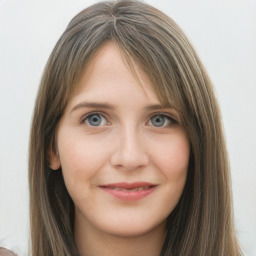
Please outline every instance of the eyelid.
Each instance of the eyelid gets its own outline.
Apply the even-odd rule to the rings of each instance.
[[[90,112],[89,112],[82,116],[82,118],[80,120],[81,125],[89,116],[94,114],[98,114],[107,120],[108,123],[110,124],[110,123],[107,117],[106,118],[107,114],[100,111],[92,111]]]
[[[166,117],[171,119],[174,123],[178,124],[179,122],[179,121],[178,117],[176,117],[172,114],[168,112],[166,112],[160,111],[162,112],[157,112],[151,113],[149,119],[153,117],[154,116],[158,115],[162,115]]]
[[[179,122],[179,121],[178,117],[177,117],[172,114],[168,112],[165,112],[161,111],[159,112],[155,112],[151,113],[147,122],[148,123],[152,117],[158,115],[162,115],[170,119],[174,122],[172,123],[178,124]],[[80,120],[81,125],[90,115],[97,114],[101,115],[102,117],[106,119],[109,124],[110,124],[108,115],[105,113],[101,111],[98,111],[95,110],[91,111],[82,116],[82,118]]]

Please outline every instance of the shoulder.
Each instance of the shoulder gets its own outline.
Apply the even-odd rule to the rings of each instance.
[[[5,248],[1,247],[0,248],[0,256],[17,256],[17,254]]]

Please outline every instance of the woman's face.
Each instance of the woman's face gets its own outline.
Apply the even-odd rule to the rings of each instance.
[[[78,93],[71,99],[57,128],[56,141],[56,152],[51,152],[51,169],[57,169],[61,166],[66,186],[75,206],[75,227],[86,227],[88,233],[95,231],[121,236],[129,236],[140,235],[158,228],[164,229],[165,220],[175,207],[182,193],[186,179],[189,159],[190,146],[187,136],[183,128],[179,124],[179,117],[173,109],[163,108],[152,89],[147,77],[140,72],[140,83],[131,73],[125,64],[118,48],[113,42],[108,42],[101,48],[91,62],[84,76],[80,82]]]

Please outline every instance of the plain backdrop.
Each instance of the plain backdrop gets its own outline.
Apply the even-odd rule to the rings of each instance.
[[[207,69],[215,85],[222,112],[230,160],[233,189],[234,207],[236,227],[244,253],[248,256],[256,256],[256,113],[256,1],[242,0],[150,0],[146,1],[168,14],[181,26],[195,47]],[[22,255],[27,255],[29,222],[27,168],[28,148],[29,133],[34,102],[44,66],[51,51],[59,37],[72,17],[84,8],[97,1],[90,0],[0,0],[0,246],[7,246]]]

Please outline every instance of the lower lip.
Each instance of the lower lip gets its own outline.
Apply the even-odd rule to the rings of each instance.
[[[139,200],[143,198],[144,198],[149,195],[155,190],[156,186],[154,186],[138,191],[133,191],[121,190],[117,190],[110,188],[104,187],[100,187],[103,191],[119,199],[126,201],[134,201]]]

